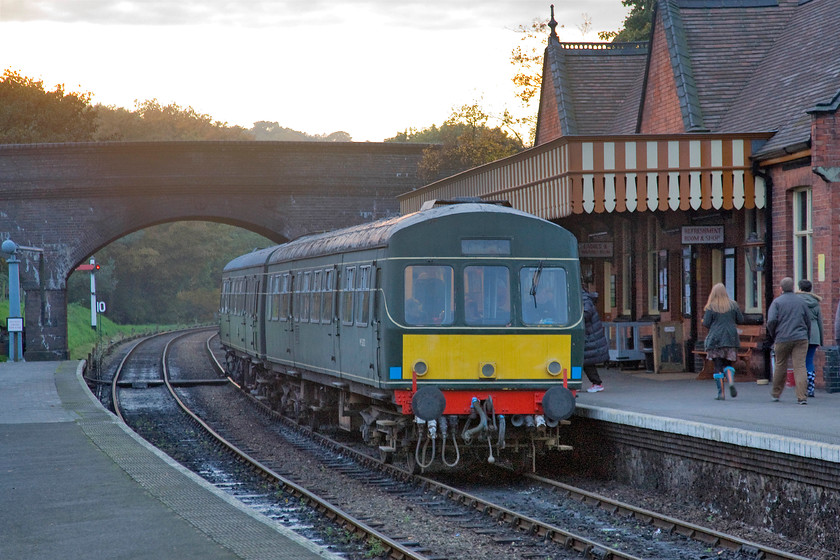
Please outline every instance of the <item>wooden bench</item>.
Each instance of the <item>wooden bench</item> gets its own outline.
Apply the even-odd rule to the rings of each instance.
[[[740,346],[737,352],[738,359],[734,365],[736,371],[743,370],[743,373],[750,373],[751,358],[754,351],[759,348],[764,332],[763,325],[738,325],[739,341]],[[702,356],[704,360],[704,365],[699,377],[704,378],[711,378],[713,367],[713,363],[705,358],[707,353],[705,350],[694,350],[693,354]]]

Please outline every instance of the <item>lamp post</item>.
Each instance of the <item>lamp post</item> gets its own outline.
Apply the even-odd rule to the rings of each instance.
[[[13,361],[23,361],[23,330],[24,320],[21,313],[20,299],[19,260],[16,253],[21,250],[43,253],[43,249],[18,245],[10,239],[5,239],[0,246],[0,250],[3,254],[8,255],[7,260],[9,267],[9,316],[7,320],[7,325],[9,333],[9,358]]]
[[[2,252],[9,255],[7,261],[9,268],[9,316],[7,323],[9,333],[9,359],[12,361],[22,361],[22,348],[23,320],[21,315],[20,296],[19,267],[19,260],[16,254],[19,247],[12,241],[8,239],[2,242]]]

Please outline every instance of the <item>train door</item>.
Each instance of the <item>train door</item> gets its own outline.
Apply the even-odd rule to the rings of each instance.
[[[377,343],[372,316],[374,285],[373,265],[369,264],[351,264],[344,266],[341,272],[340,311],[339,363],[342,377],[355,381],[370,383],[376,378],[375,357],[377,350]]]
[[[259,304],[258,297],[261,292],[261,276],[255,275],[247,279],[246,286],[245,309],[247,333],[246,333],[248,348],[259,355],[264,350],[260,347],[259,340],[259,315],[258,317]]]

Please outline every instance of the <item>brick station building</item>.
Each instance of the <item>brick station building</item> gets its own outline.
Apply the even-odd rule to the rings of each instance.
[[[479,167],[403,195],[400,200],[402,212],[416,211],[425,200],[468,196],[509,200],[516,207],[558,223],[574,232],[579,240],[584,278],[600,294],[599,305],[605,321],[677,325],[686,370],[703,366],[691,351],[701,347],[706,333],[700,322],[711,285],[723,281],[752,324],[761,325],[782,277],[809,278],[821,299],[826,346],[834,344],[833,319],[840,296],[840,97],[840,3],[835,0],[657,0],[649,41],[637,43],[560,43],[553,26],[545,53],[536,146],[520,154]],[[769,374],[769,351],[759,348],[738,371],[760,378]],[[819,351],[817,385],[825,387]]]

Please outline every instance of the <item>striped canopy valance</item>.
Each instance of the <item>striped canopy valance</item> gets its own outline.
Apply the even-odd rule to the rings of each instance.
[[[462,197],[478,197],[489,200],[508,200],[517,208],[547,219],[561,218],[573,214],[681,210],[762,208],[765,204],[765,186],[762,179],[752,175],[750,159],[753,142],[766,140],[767,135],[683,135],[670,136],[565,137],[518,154],[468,171],[400,196],[401,212],[417,211],[426,200]]]

